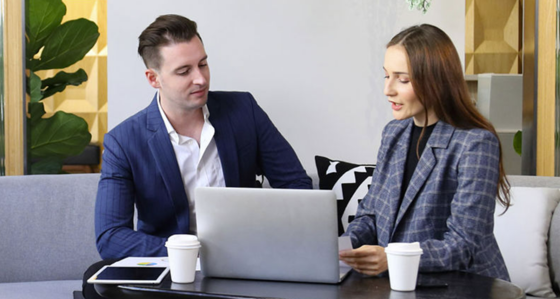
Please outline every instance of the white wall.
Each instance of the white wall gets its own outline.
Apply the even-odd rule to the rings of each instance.
[[[450,35],[459,51],[460,56],[464,57],[465,0],[434,0],[426,16],[417,10],[409,11],[405,0],[376,1],[372,0],[161,0],[108,0],[108,121],[109,129],[148,105],[155,92],[144,79],[144,66],[136,51],[138,36],[157,16],[170,13],[181,14],[197,22],[209,57],[212,90],[229,90],[250,91],[297,152],[308,173],[315,175],[314,155],[319,155],[359,163],[375,163],[383,126],[393,117],[383,93],[383,63],[385,44],[400,30],[413,24],[430,23],[440,27]]]

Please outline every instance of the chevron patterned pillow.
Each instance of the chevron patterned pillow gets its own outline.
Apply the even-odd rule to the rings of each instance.
[[[359,202],[364,198],[368,191],[375,166],[374,164],[356,164],[338,160],[334,160],[321,156],[315,156],[315,161],[319,179],[319,189],[330,189],[334,190],[338,200],[337,204],[338,218],[338,231],[339,235],[343,234],[351,221],[354,219]]]

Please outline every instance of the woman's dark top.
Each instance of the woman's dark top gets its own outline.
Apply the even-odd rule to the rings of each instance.
[[[421,156],[429,138],[436,124],[431,125],[426,127],[424,134],[420,142],[417,156],[417,146],[423,127],[419,127],[413,124],[412,130],[407,157],[405,164],[405,168],[404,173],[401,191],[400,201],[401,203],[405,193],[414,172],[419,160],[418,158]],[[399,205],[400,208],[400,202]]]

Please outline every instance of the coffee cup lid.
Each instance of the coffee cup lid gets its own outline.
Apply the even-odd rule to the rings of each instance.
[[[423,253],[423,251],[420,247],[419,242],[407,243],[398,242],[396,243],[389,243],[385,250],[386,253],[394,254],[409,255],[418,255]]]
[[[197,236],[193,235],[183,234],[178,234],[170,236],[165,244],[166,247],[183,248],[195,248],[200,247],[200,243],[198,240]]]

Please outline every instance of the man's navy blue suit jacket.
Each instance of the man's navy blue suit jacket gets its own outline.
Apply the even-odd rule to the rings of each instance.
[[[189,233],[189,206],[177,160],[167,131],[158,108],[156,96],[148,107],[123,122],[105,135],[102,168],[95,210],[95,226],[97,248],[102,258],[121,258],[129,256],[166,256],[165,240],[172,234]],[[254,187],[256,173],[264,174],[273,188],[312,188],[311,182],[292,148],[248,92],[209,92],[207,105],[210,113],[209,119],[215,130],[214,136],[223,170],[226,187]],[[133,230],[134,204],[138,212],[137,231]]]

